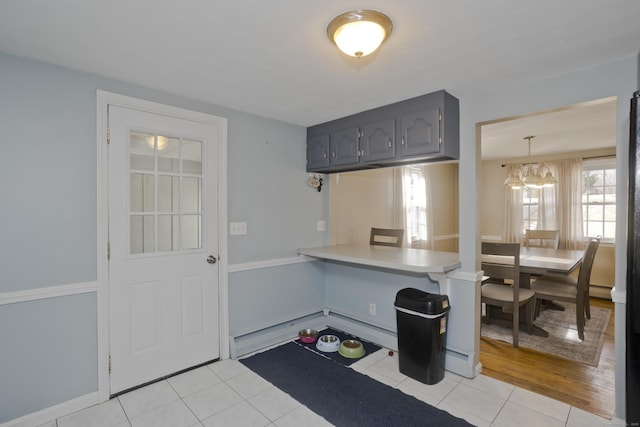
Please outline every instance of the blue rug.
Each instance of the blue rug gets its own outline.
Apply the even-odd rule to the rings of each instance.
[[[295,342],[291,342],[239,361],[247,367],[334,425],[348,427],[371,426],[472,426],[466,422],[387,385],[381,383],[352,369],[325,357]]]
[[[366,355],[371,354],[381,349],[381,347],[377,345],[359,338],[353,335],[331,328],[327,328],[319,332],[319,337],[325,335],[335,335],[340,339],[340,343],[346,340],[357,340],[361,342]],[[298,345],[303,346],[323,357],[333,360],[335,362],[345,366],[349,366],[361,358],[347,358],[336,352],[322,352],[316,348],[316,343],[302,343],[299,339],[294,341]]]

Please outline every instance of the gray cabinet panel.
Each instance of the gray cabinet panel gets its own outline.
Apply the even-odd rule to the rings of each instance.
[[[359,128],[358,125],[336,130],[331,132],[331,165],[336,166],[349,165],[358,163],[359,159]]]
[[[428,154],[438,153],[440,149],[440,112],[439,108],[434,108],[423,110],[415,113],[404,115],[399,118],[400,122],[401,137],[401,146],[399,155],[402,157],[427,155]]]
[[[362,135],[361,143],[362,149],[362,162],[370,162],[391,159],[395,158],[395,118],[388,118],[390,119],[381,120],[364,124],[361,129]]]
[[[330,148],[330,135],[326,133],[307,138],[307,170],[310,171],[326,168],[330,166],[329,150]]]

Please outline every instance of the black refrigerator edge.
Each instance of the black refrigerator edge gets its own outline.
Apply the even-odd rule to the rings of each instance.
[[[631,100],[630,124],[629,165],[629,188],[627,260],[626,343],[626,420],[628,426],[640,426],[640,121],[638,103],[640,96],[640,91],[636,91]]]

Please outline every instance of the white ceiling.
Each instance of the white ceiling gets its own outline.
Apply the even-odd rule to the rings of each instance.
[[[523,117],[510,118],[481,126],[481,155],[483,160],[512,159],[528,157],[529,146],[525,136],[535,136],[531,141],[531,157],[557,156],[562,153],[580,152],[616,147],[616,113],[617,105],[615,97],[613,97],[545,112],[536,112]]]
[[[349,0],[205,0],[1,0],[0,5],[0,51],[52,63],[303,126],[312,125],[382,105],[442,89],[460,97],[509,85],[564,73],[638,53],[640,46],[640,1],[636,0],[453,0],[370,0],[366,2]],[[393,34],[376,54],[358,60],[339,53],[326,36],[326,25],[339,13],[360,8],[377,9],[393,19]],[[525,135],[520,131],[513,131],[516,143]],[[541,133],[530,126],[524,134]]]

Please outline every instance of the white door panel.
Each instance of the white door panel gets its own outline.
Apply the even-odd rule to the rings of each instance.
[[[218,257],[218,127],[213,125],[120,107],[109,106],[109,124],[111,139],[109,146],[109,239],[110,243],[109,284],[110,349],[111,361],[110,393],[113,394],[220,357],[220,342],[218,265],[206,262],[209,256]]]

